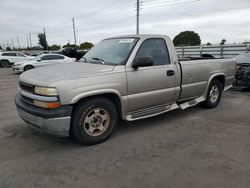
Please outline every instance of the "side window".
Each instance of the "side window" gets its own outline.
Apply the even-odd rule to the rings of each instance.
[[[53,56],[53,60],[64,59],[64,57],[59,55],[51,55]]]
[[[17,56],[21,57],[25,57],[25,55],[21,53],[17,53]]]
[[[42,61],[47,60],[55,60],[64,59],[64,57],[59,55],[46,55],[42,57],[41,58]]]
[[[16,53],[3,53],[2,56],[16,56]]]
[[[143,42],[138,52],[137,53],[136,58],[141,57],[149,57],[153,60],[154,64],[154,66],[170,64],[169,54],[167,48],[166,44],[164,39],[159,39],[155,38],[157,39],[148,39]]]
[[[41,59],[43,61],[51,60],[51,55],[44,55],[46,56],[42,56]]]

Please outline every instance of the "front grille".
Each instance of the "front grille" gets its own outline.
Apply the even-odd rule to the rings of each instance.
[[[21,100],[26,103],[33,105],[33,99],[31,99],[22,95],[21,96]]]
[[[32,93],[34,92],[34,86],[32,86],[32,85],[21,82],[20,81],[19,85],[22,90]]]
[[[248,77],[250,77],[250,72],[245,72],[245,75]]]

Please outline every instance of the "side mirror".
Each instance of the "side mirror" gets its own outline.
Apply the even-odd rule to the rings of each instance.
[[[42,61],[40,60],[42,59],[37,59],[38,62]]]
[[[135,60],[134,61],[132,65],[133,68],[137,69],[138,67],[142,67],[153,66],[154,64],[153,60],[149,57],[140,57]]]

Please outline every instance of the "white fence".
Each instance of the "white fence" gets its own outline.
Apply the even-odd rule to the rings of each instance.
[[[220,45],[202,46],[194,46],[180,47],[176,47],[176,49],[177,53],[180,58],[189,57],[201,57],[203,53],[204,54],[208,54],[212,55],[217,58],[232,58],[240,54],[245,53],[250,53],[250,45],[248,44],[240,44],[236,45]]]

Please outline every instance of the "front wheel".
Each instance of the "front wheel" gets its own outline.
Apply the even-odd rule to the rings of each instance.
[[[202,103],[205,108],[214,108],[218,105],[220,101],[222,96],[223,88],[222,83],[218,80],[214,79],[216,80],[213,80],[210,84],[210,86],[209,86],[206,100]]]
[[[9,61],[7,60],[2,60],[0,63],[1,67],[8,67],[9,65]]]
[[[31,65],[28,65],[24,67],[24,71],[25,71],[35,68]]]
[[[114,104],[106,98],[99,97],[95,98],[89,99],[81,103],[76,106],[73,112],[72,121],[72,131],[73,135],[78,142],[85,145],[91,145],[100,143],[106,140],[110,137],[114,130],[116,126],[118,119],[117,110]]]

